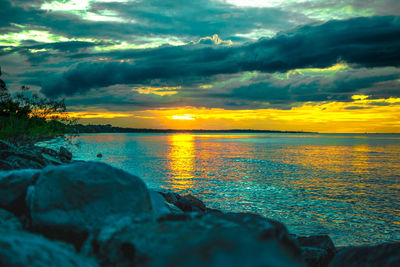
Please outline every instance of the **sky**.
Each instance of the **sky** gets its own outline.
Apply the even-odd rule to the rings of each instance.
[[[247,129],[346,133],[400,133],[400,0],[297,0],[246,1],[242,0],[198,0],[194,1],[174,0],[0,0],[0,63],[3,78],[12,94],[25,85],[49,98],[65,98],[71,116],[78,118],[84,124],[111,124],[115,126],[138,128],[190,129]]]

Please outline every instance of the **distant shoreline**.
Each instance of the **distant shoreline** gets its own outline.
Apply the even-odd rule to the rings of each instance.
[[[132,128],[116,127],[109,125],[85,125],[79,124],[74,126],[74,132],[77,133],[307,133],[318,134],[318,132],[293,131],[264,130],[244,129],[239,129],[217,130],[195,129],[160,129],[138,128]]]

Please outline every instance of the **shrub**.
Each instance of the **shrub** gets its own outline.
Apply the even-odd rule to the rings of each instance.
[[[9,92],[4,81],[0,79],[0,139],[2,139],[16,144],[39,141],[40,140],[50,138],[70,132],[75,121],[69,117],[66,111],[66,106],[64,100],[56,100],[45,98],[34,92],[31,92],[28,87],[22,86],[21,91],[13,97]],[[0,69],[0,77],[1,75],[1,67]]]

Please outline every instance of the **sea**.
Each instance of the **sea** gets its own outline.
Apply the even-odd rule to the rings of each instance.
[[[225,211],[257,213],[284,223],[290,232],[299,235],[327,234],[331,237],[336,246],[371,244],[394,241],[400,241],[400,134],[326,134],[286,133],[157,133],[104,133],[100,134],[82,134],[66,143],[59,138],[40,144],[57,148],[61,143],[71,150],[75,159],[105,162],[142,178],[150,189],[172,191],[182,194],[191,194],[199,198],[209,207]],[[100,153],[102,157],[96,157]]]

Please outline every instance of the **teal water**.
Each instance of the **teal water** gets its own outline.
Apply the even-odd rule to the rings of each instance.
[[[75,146],[69,146],[76,159],[102,161],[142,177],[150,188],[171,190],[180,193],[190,193],[202,199],[208,206],[226,211],[240,211],[254,212],[283,222],[291,232],[302,235],[327,234],[333,239],[335,245],[366,244],[400,240],[400,135],[357,134],[85,134],[74,139]],[[99,153],[103,154],[101,160],[95,156]],[[60,145],[53,142],[46,145]]]

